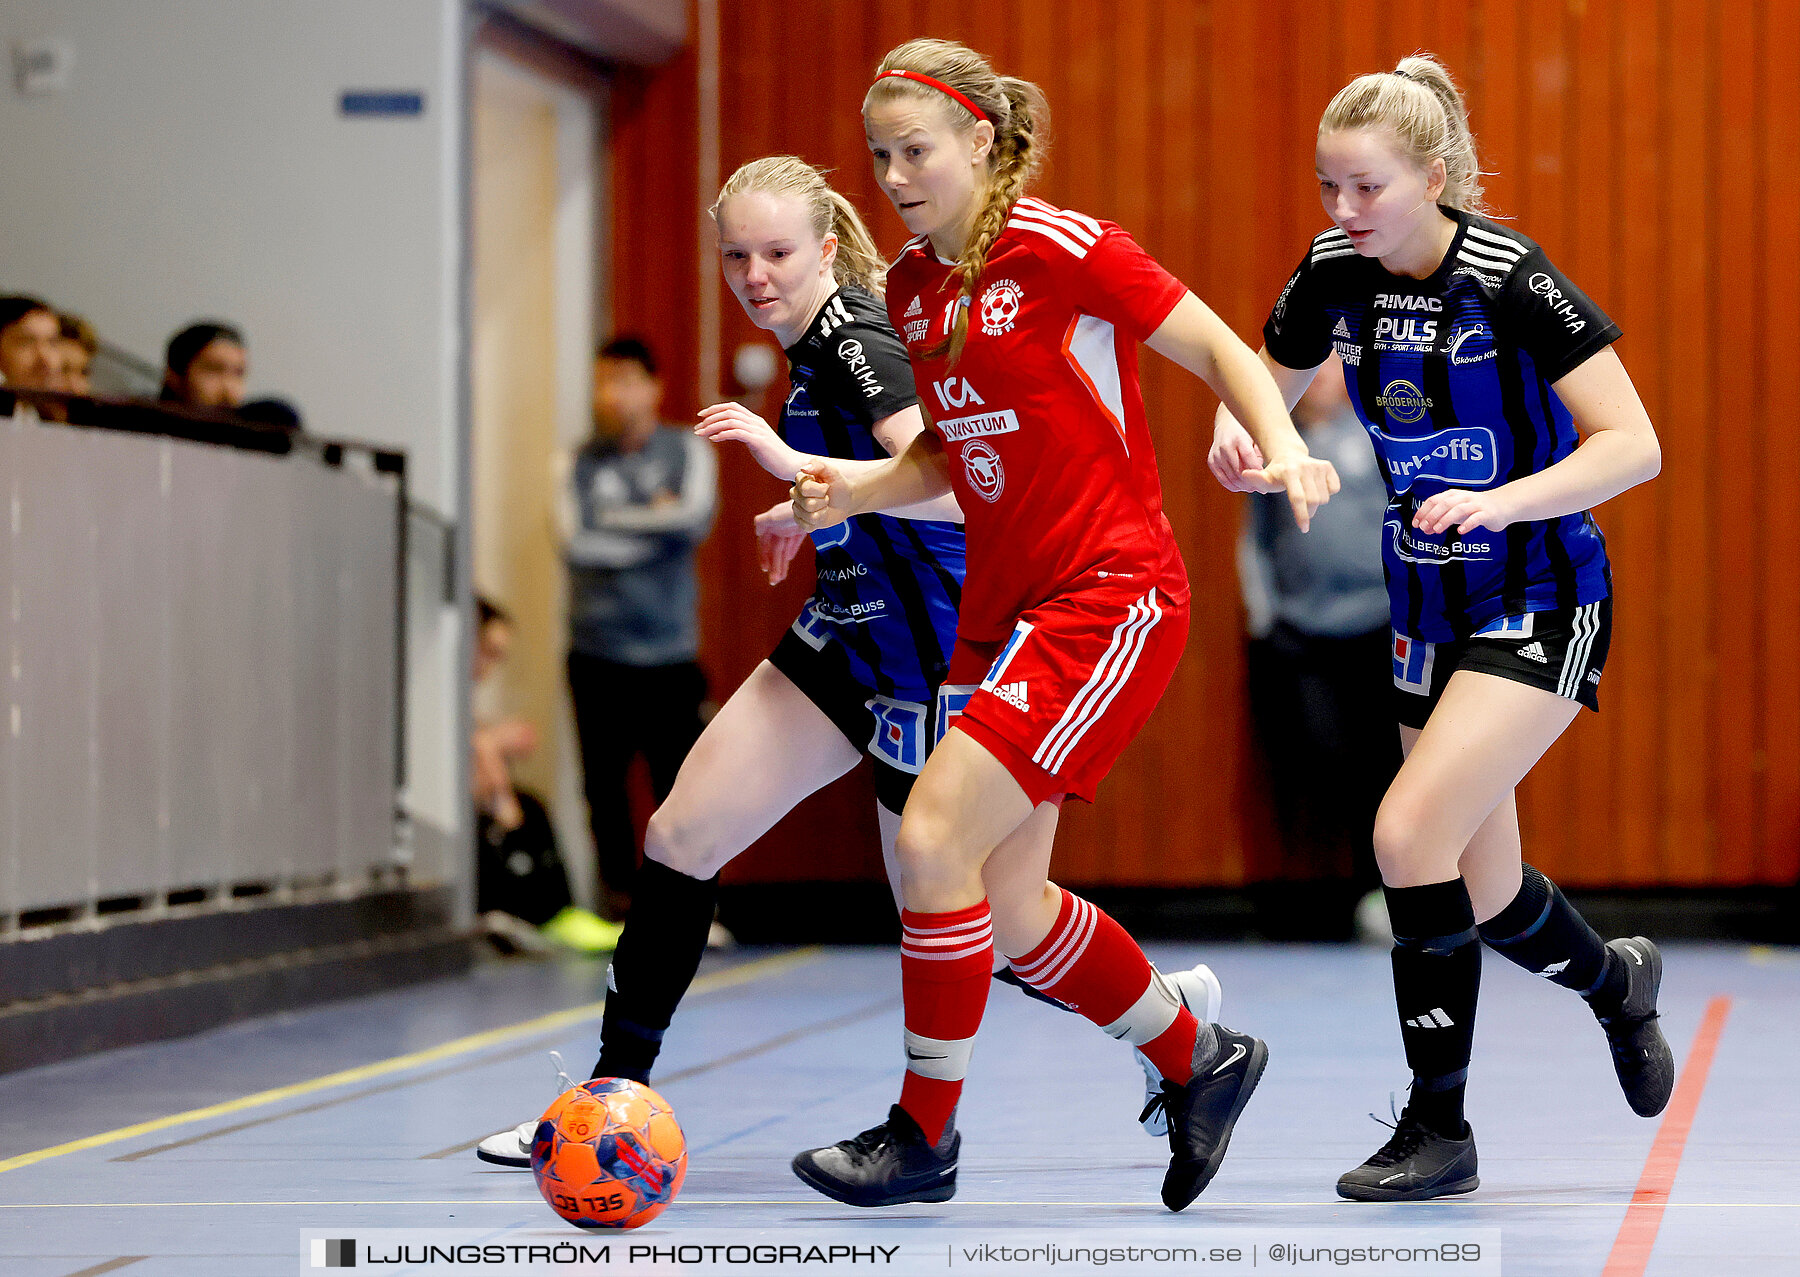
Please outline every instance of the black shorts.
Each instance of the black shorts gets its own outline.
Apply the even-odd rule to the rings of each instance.
[[[815,648],[809,639],[791,627],[767,659],[825,714],[852,745],[867,754],[873,763],[876,795],[881,807],[898,814],[902,809],[934,741],[931,718],[932,695],[923,702],[902,701],[877,694],[851,676],[848,660],[837,643],[828,641]]]
[[[1392,631],[1394,699],[1398,721],[1409,728],[1422,729],[1453,673],[1460,669],[1482,672],[1553,692],[1593,710],[1598,710],[1598,687],[1610,644],[1613,601],[1609,598],[1569,610],[1540,612],[1502,618],[1467,639],[1433,644]]]

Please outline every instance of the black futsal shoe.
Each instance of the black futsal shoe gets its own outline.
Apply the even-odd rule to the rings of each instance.
[[[939,1153],[928,1143],[916,1121],[898,1105],[893,1105],[886,1122],[832,1146],[804,1151],[793,1159],[792,1169],[802,1181],[828,1197],[853,1206],[874,1208],[916,1202],[944,1202],[955,1196],[960,1133],[953,1135],[947,1152]]]
[[[1471,1129],[1466,1126],[1460,1140],[1444,1136],[1409,1115],[1400,1116],[1392,1137],[1368,1160],[1339,1179],[1336,1192],[1345,1199],[1364,1201],[1413,1201],[1473,1192],[1479,1185],[1477,1155]]]
[[[1204,1190],[1218,1171],[1238,1118],[1259,1081],[1267,1061],[1267,1047],[1261,1040],[1218,1026],[1219,1055],[1184,1086],[1163,1079],[1161,1093],[1148,1104],[1139,1122],[1150,1116],[1151,1109],[1160,1106],[1165,1111],[1172,1154],[1171,1163],[1162,1186],[1162,1200],[1171,1211],[1182,1211]]]
[[[1671,1049],[1660,1027],[1657,1005],[1663,962],[1655,944],[1641,936],[1609,941],[1606,947],[1624,963],[1627,974],[1627,993],[1617,1013],[1597,1016],[1607,1036],[1619,1082],[1634,1113],[1650,1118],[1661,1113],[1669,1102],[1675,1079],[1675,1068]]]

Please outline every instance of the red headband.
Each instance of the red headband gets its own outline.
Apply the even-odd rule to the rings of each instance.
[[[989,121],[990,117],[967,97],[947,84],[928,76],[910,70],[892,69],[878,75],[877,80],[893,77],[902,77],[925,85],[941,92],[953,99],[965,108],[979,121]]]

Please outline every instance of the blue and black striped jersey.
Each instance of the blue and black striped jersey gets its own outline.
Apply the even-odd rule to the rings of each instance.
[[[1280,365],[1315,369],[1335,350],[1342,361],[1350,400],[1371,437],[1389,492],[1382,544],[1393,626],[1404,634],[1436,642],[1465,637],[1503,616],[1582,606],[1611,595],[1610,571],[1602,535],[1589,512],[1514,524],[1502,531],[1428,536],[1411,527],[1415,504],[1445,489],[1481,490],[1542,470],[1569,455],[1580,442],[1571,416],[1552,384],[1620,336],[1619,328],[1554,266],[1535,242],[1485,217],[1445,208],[1458,227],[1446,258],[1428,279],[1399,276],[1358,253],[1337,227],[1318,236],[1279,298],[1263,332],[1269,353]]]
[[[817,564],[817,588],[794,629],[816,648],[835,641],[847,652],[853,676],[879,695],[904,701],[929,702],[944,676],[953,645],[964,573],[964,534],[960,524],[868,514],[812,534]],[[808,454],[877,461],[888,455],[870,429],[877,422],[917,402],[911,366],[881,300],[861,288],[846,285],[825,303],[803,337],[787,350],[792,387],[778,429],[789,445]]]

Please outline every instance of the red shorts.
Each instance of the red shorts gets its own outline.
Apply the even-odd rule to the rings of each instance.
[[[1138,598],[1094,591],[1059,597],[1023,614],[1005,642],[977,643],[958,637],[938,700],[936,728],[939,739],[950,726],[962,730],[999,759],[1034,804],[1066,794],[1091,802],[1098,784],[1146,722],[1170,680],[1183,651],[1189,625],[1189,609],[1152,590]]]

